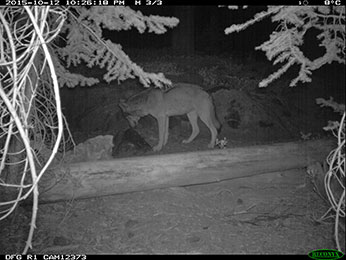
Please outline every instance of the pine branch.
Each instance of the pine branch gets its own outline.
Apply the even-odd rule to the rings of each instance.
[[[279,22],[278,29],[271,34],[269,40],[254,49],[265,51],[268,60],[273,60],[273,64],[283,64],[281,68],[267,78],[261,81],[259,87],[265,87],[274,80],[278,78],[294,64],[298,64],[300,67],[299,75],[291,81],[290,86],[295,86],[299,82],[311,82],[311,73],[325,64],[329,64],[334,61],[345,64],[345,6],[339,6],[335,7],[323,6],[268,6],[268,10],[256,14],[254,18],[240,25],[233,25],[225,30],[226,34],[240,31],[268,16],[272,16],[272,22]],[[322,32],[316,37],[320,42],[319,46],[325,49],[324,55],[313,60],[309,60],[300,49],[304,42],[304,38],[308,30],[313,28],[320,30]]]
[[[141,12],[132,10],[128,7],[93,7],[89,9],[80,7],[74,11],[70,9],[68,21],[65,24],[63,31],[66,35],[66,46],[55,50],[60,59],[55,59],[56,63],[66,62],[67,67],[76,66],[83,62],[90,68],[96,66],[107,69],[107,72],[103,75],[103,79],[107,82],[114,80],[122,81],[128,78],[133,78],[138,77],[140,82],[145,86],[152,84],[158,86],[169,85],[171,82],[165,78],[162,73],[157,74],[144,72],[143,69],[131,61],[127,54],[123,51],[121,45],[113,43],[109,40],[104,40],[102,36],[102,29],[115,30],[127,30],[134,27],[142,34],[146,29],[150,32],[161,34],[166,32],[168,27],[173,27],[177,25],[179,19],[152,15],[150,16],[144,16]],[[92,85],[98,83],[98,79],[85,77],[78,74],[68,73],[62,64],[56,66],[62,70],[57,73],[64,76],[59,79],[69,87],[73,87],[77,85]]]

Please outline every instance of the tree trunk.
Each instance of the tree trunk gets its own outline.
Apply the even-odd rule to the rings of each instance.
[[[123,158],[107,161],[97,161],[71,164],[66,166],[64,178],[51,188],[40,194],[40,201],[43,202],[84,198],[160,188],[167,187],[209,183],[266,173],[304,167],[316,161],[323,161],[328,154],[333,149],[334,142],[329,140],[312,140],[314,141],[300,142],[280,143],[269,145],[265,145],[193,152],[174,154],[155,155],[138,157]],[[41,191],[53,183],[52,176],[48,175],[45,179],[49,179],[50,183],[42,180],[40,184]]]

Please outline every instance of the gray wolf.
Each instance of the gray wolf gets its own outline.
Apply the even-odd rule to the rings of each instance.
[[[214,105],[211,96],[200,87],[194,84],[182,83],[177,83],[173,85],[174,86],[166,91],[158,89],[148,89],[128,98],[127,100],[120,100],[119,105],[123,111],[127,119],[132,127],[136,126],[140,118],[147,115],[151,115],[158,120],[159,136],[159,141],[157,145],[153,147],[153,151],[160,151],[164,145],[166,145],[168,139],[169,119],[170,116],[182,115],[186,114],[192,127],[192,133],[188,139],[183,140],[183,143],[190,143],[199,134],[198,117],[203,121],[209,129],[211,134],[211,139],[208,148],[212,148],[214,147],[217,135],[217,130],[221,126],[216,117]]]

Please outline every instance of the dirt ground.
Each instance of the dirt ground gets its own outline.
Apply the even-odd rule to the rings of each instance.
[[[44,254],[48,253],[123,254],[139,253],[152,254],[172,254],[176,253],[189,254],[306,254],[313,249],[326,248],[333,248],[333,224],[320,224],[316,221],[328,208],[313,191],[303,168],[284,172],[269,173],[249,178],[245,178],[213,184],[171,188],[117,195],[85,200],[40,205],[33,246],[31,253]],[[11,219],[12,225],[7,226],[2,222],[2,238],[0,254],[19,252],[24,241],[29,221],[29,207],[20,207],[17,211],[15,217]]]
[[[74,202],[43,205],[40,210],[39,225],[35,239],[33,253],[84,253],[97,254],[101,253],[122,254],[133,253],[166,254],[179,253],[196,254],[306,254],[313,249],[324,248],[333,248],[332,235],[332,225],[320,225],[314,219],[321,215],[325,209],[310,188],[305,177],[304,169],[285,172],[266,174],[249,179],[241,179],[214,184],[154,190]]]

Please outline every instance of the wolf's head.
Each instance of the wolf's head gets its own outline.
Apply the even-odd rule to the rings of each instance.
[[[138,104],[137,102],[133,102],[133,99],[132,101],[131,98],[127,100],[121,99],[119,102],[119,106],[122,110],[131,127],[135,127],[138,123],[139,119],[144,116],[147,115],[143,109],[145,105],[146,104]]]

